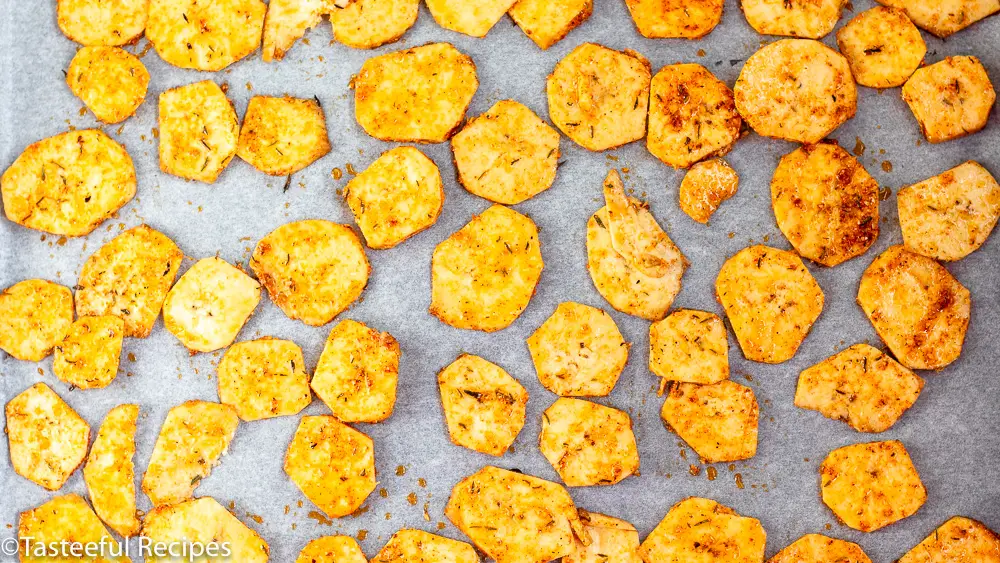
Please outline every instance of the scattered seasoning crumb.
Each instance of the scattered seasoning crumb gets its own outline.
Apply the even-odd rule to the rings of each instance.
[[[346,166],[346,172],[352,176],[356,176],[357,172],[354,168],[352,163],[347,163]]]
[[[730,238],[731,239],[735,237],[735,232],[731,232],[729,233],[728,234],[728,238]]]
[[[681,458],[686,460],[687,459],[686,450],[683,449],[683,447],[680,451],[680,454]]]
[[[859,137],[856,137],[856,143],[854,147],[853,152],[855,156],[860,156],[864,155],[866,148],[865,144],[861,140]]]
[[[437,529],[439,530],[443,530],[446,526],[446,524],[444,522],[440,521],[437,524]]]
[[[341,179],[343,175],[342,171],[338,168],[335,167],[332,171],[332,175],[335,180],[339,180]]]
[[[284,514],[287,515],[288,515],[290,511],[290,507],[289,505],[285,505],[284,508]]]
[[[386,489],[385,488],[381,488],[379,491],[379,495],[383,498],[387,498],[388,497],[388,493]]]
[[[303,504],[303,502],[304,501],[301,500],[297,501],[297,506],[300,508],[302,508]]]
[[[728,466],[728,470],[731,472],[735,471],[735,464],[729,464]]]
[[[364,529],[362,529],[357,532],[357,539],[360,541],[364,541],[367,537],[368,531]]]
[[[417,496],[415,492],[410,492],[407,497],[407,501],[412,505],[416,505],[417,501]]]
[[[425,502],[423,508],[423,516],[425,520],[426,521],[430,521],[429,508],[429,502]]]
[[[735,475],[735,479],[736,485],[738,489],[744,489],[744,484],[742,479],[742,475],[740,473],[736,473]]]
[[[706,54],[707,53],[703,50],[705,49],[699,49],[697,52],[697,56],[702,57],[704,57]]]
[[[249,91],[253,89],[252,83],[248,81],[246,84],[246,89]]]
[[[263,524],[264,522],[263,518],[259,515],[248,513],[245,515],[250,518],[256,522],[258,524]]]
[[[880,201],[884,201],[888,200],[892,193],[891,188],[885,187],[881,187],[879,191],[879,197]]]
[[[709,481],[714,481],[717,477],[718,473],[715,467],[708,467],[707,470],[707,476]]]
[[[134,362],[136,361],[136,357],[134,353],[130,352],[127,355],[127,357],[130,362]]]
[[[396,472],[395,472],[397,476],[401,476],[405,475],[406,471],[406,469],[403,465],[399,465],[396,469]]]
[[[423,488],[426,488],[427,484],[427,481],[423,478],[419,478],[418,481],[418,485]]]
[[[701,473],[701,468],[697,466],[693,465],[689,465],[689,473],[693,476],[697,476]]]
[[[891,162],[887,160],[886,160],[881,163],[881,167],[883,171],[888,173],[893,171],[893,166]]]
[[[391,513],[388,513],[388,511],[385,515],[385,520],[390,520],[391,518]]]
[[[832,527],[830,523],[826,523],[825,525],[825,529],[828,530],[830,530]]]
[[[307,515],[310,518],[316,520],[319,524],[328,526],[332,526],[333,522],[324,514],[317,511],[309,511]]]

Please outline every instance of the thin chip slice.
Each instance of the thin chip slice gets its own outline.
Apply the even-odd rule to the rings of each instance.
[[[58,490],[84,460],[89,443],[90,431],[89,425],[45,383],[37,383],[10,400],[5,407],[6,427],[11,465],[16,473],[49,490]]]
[[[244,563],[268,563],[269,546],[259,535],[248,527],[212,497],[202,497],[167,506],[157,507],[147,514],[144,520],[142,535],[149,539],[152,545],[177,545],[180,541],[190,545],[206,546],[210,544],[227,545],[229,554],[225,556],[213,557],[210,560],[229,561]],[[178,560],[173,557],[147,557],[148,563],[172,563]]]
[[[464,188],[474,194],[494,202],[509,205],[520,203],[548,189],[554,181],[559,159],[559,134],[524,105],[512,100],[502,100],[493,105],[487,112],[471,120],[451,141],[458,178]]]
[[[539,440],[539,448],[567,486],[573,487],[599,485],[612,485],[637,472],[640,460],[630,417],[625,412],[585,400],[568,398],[559,398],[544,412]]]
[[[818,41],[807,39],[784,39],[764,46],[748,59],[743,67],[734,87],[734,98],[737,109],[743,118],[759,135],[808,144],[819,142],[843,123],[855,115],[857,107],[857,90],[846,58]]]
[[[608,219],[607,229],[610,235],[612,248],[632,266],[645,275],[654,278],[673,277],[686,266],[686,261],[678,249],[641,202],[626,195],[624,188],[617,170],[612,169],[608,174],[603,185],[603,191]]]
[[[323,20],[323,15],[330,14],[334,9],[336,3],[343,4],[349,0],[270,0],[268,4],[262,32],[262,59],[266,62],[281,60],[294,43],[304,35],[306,31],[318,25]]]
[[[578,540],[575,543],[575,550],[563,558],[563,563],[641,563],[639,552],[640,541],[638,532],[633,525],[623,520],[597,513],[586,511],[580,508],[579,513],[583,525],[584,533],[590,540],[590,545],[585,545]]]
[[[118,123],[133,115],[145,98],[150,77],[148,71],[136,56],[120,48],[95,46],[81,48],[71,61],[66,74],[67,83],[70,89],[95,115],[101,121],[107,123]]]
[[[970,292],[942,266],[932,259],[914,253],[901,246],[893,246],[886,250],[867,268],[860,281],[857,300],[879,335],[901,364],[912,369],[940,369],[959,358],[969,321],[971,305]]]
[[[440,27],[445,29],[480,38],[485,36],[488,32],[505,14],[517,0],[425,0],[431,14]]]
[[[838,22],[846,0],[741,0],[741,8],[750,26],[763,35],[774,35],[818,39],[830,33]]]
[[[372,49],[398,40],[415,24],[419,11],[419,0],[353,0],[344,7],[332,11],[330,16],[336,40],[350,47],[360,49]]]
[[[647,139],[647,147],[650,152],[666,164],[675,168],[688,168],[699,161],[728,153],[740,136],[742,121],[736,110],[732,90],[700,64],[665,65],[652,79],[650,87],[649,132]]]
[[[442,209],[445,197],[441,175],[437,165],[415,147],[398,147],[385,152],[366,169],[348,182],[341,193],[351,210],[368,246],[374,249],[384,249],[393,247],[436,223]]]
[[[982,63],[975,56],[957,56],[948,58],[935,64],[917,69],[902,87],[902,99],[907,103],[927,140],[932,143],[940,143],[978,132],[986,126],[991,109],[996,99],[996,92]]]
[[[561,485],[532,476],[491,466],[487,466],[455,485],[445,509],[445,515],[489,557],[500,563],[544,563],[574,553],[576,538],[586,546],[590,543],[571,497]]]
[[[881,4],[903,9],[916,25],[936,36],[943,39],[987,17],[1000,11],[1000,0],[935,0],[916,2],[905,0],[878,0]]]
[[[84,263],[77,283],[75,300],[77,316],[114,315],[124,320],[124,336],[144,338],[149,335],[160,312],[167,293],[173,284],[184,254],[169,237],[145,225],[141,225],[124,232],[105,244]]]
[[[524,425],[526,406],[529,394],[519,382],[499,366],[477,356],[463,354],[438,373],[438,384],[445,418],[450,438],[454,444],[493,456],[502,456],[511,446]]]
[[[311,387],[339,420],[346,422],[361,422],[374,423],[384,421],[392,414],[396,398],[400,352],[399,344],[389,333],[376,330],[354,320],[345,319],[331,330],[315,370]]]
[[[361,127],[371,136],[386,141],[439,143],[449,139],[460,125],[479,84],[473,60],[448,43],[434,43],[367,59],[350,85],[355,89],[355,117]]]
[[[251,54],[260,46],[265,14],[267,7],[261,0],[215,0],[208,2],[201,0],[149,0],[146,37],[151,42],[159,56],[166,62],[177,67],[207,71],[219,71]]]
[[[688,383],[675,383],[670,387],[661,411],[661,416],[666,425],[682,439],[707,463],[728,462],[749,459],[756,455],[759,411],[753,389],[726,379],[715,384],[703,385]]]
[[[323,110],[317,100],[280,97],[254,96],[249,102],[240,132],[237,155],[257,169],[269,175],[280,176],[290,175],[303,169],[329,152],[330,147]]]
[[[897,200],[899,220],[905,246],[914,252],[939,260],[959,260],[974,252],[986,241],[1000,217],[1000,184],[984,167],[972,160],[938,175],[913,185],[904,187],[897,192]]]
[[[825,266],[832,267],[866,252],[875,241],[879,232],[879,187],[860,162],[844,149],[832,142],[801,147],[783,157],[776,168],[771,183],[771,200],[778,227],[800,255]]]
[[[741,516],[730,508],[710,499],[690,497],[676,503],[640,546],[640,554],[644,562],[683,563],[715,563],[723,559],[728,563],[760,563],[764,560],[766,536],[765,530],[757,519]]]
[[[872,563],[860,546],[854,543],[817,534],[806,534],[771,557],[767,563],[826,563],[830,562],[843,563]]]
[[[106,414],[86,461],[83,471],[85,483],[96,513],[106,524],[123,537],[131,537],[139,534],[140,526],[136,508],[136,489],[134,483],[135,469],[134,464],[136,423],[139,413],[139,405],[123,404],[113,408]]]
[[[123,46],[136,41],[143,33],[146,25],[148,0],[118,0],[111,2],[100,0],[57,0],[57,22],[59,27],[68,38],[83,45],[94,46],[102,45],[113,46]]]
[[[162,92],[159,97],[159,155],[160,167],[163,172],[184,178],[210,183],[214,182],[236,154],[239,136],[239,124],[234,108],[219,85],[209,79]]]
[[[90,129],[63,133],[34,143],[26,148],[0,177],[0,188],[6,218],[25,227],[54,234],[76,237],[88,234],[132,199],[136,192],[136,177],[133,162],[123,147],[100,130]]]
[[[211,352],[225,347],[231,344],[255,309],[260,299],[260,285],[241,270],[216,257],[199,260],[182,276],[166,295],[163,307],[164,325],[183,345],[193,352]]]
[[[865,532],[872,532],[914,514],[924,503],[927,497],[926,491],[904,445],[896,440],[856,444],[835,449],[826,457],[820,467],[822,500],[844,524],[853,529]]]
[[[724,4],[723,0],[686,0],[682,2],[659,0],[626,0],[626,4],[637,29],[642,36],[649,38],[675,38],[698,39],[710,33],[721,21]]]
[[[889,88],[903,85],[923,61],[927,48],[918,29],[901,9],[879,6],[857,15],[836,34],[841,53],[847,58],[856,83],[875,88]]]
[[[956,515],[939,527],[931,534],[897,561],[897,563],[1000,563],[1000,536],[978,521]]]
[[[119,317],[109,316],[81,317],[72,324],[62,342],[55,347],[52,369],[55,376],[71,386],[82,389],[103,388],[112,382],[117,374],[124,336],[124,323]]]
[[[617,147],[640,139],[645,135],[651,75],[649,62],[639,54],[631,50],[617,51],[592,43],[585,43],[577,47],[557,63],[547,80],[547,94],[550,119],[562,132],[579,145],[591,151],[601,151]]]
[[[332,416],[303,416],[287,451],[284,463],[285,472],[304,495],[330,518],[337,518],[349,515],[359,508],[376,486],[374,450],[372,440],[366,435],[342,423]]]
[[[337,536],[324,536],[311,541],[302,549],[294,563],[369,563],[357,541],[352,537],[339,535]]]
[[[37,555],[41,546],[43,553],[51,554],[50,549],[60,554],[64,553],[68,555],[73,552],[69,546],[74,545],[79,546],[79,553],[87,553],[83,549],[90,545],[100,545],[104,547],[103,553],[123,553],[125,548],[116,542],[84,499],[75,493],[55,497],[40,506],[23,512],[19,514],[17,552],[21,562],[53,563],[59,561],[71,561],[101,563],[132,563],[128,556],[83,558],[77,557],[53,557],[45,555]]]
[[[202,479],[208,476],[226,452],[240,421],[233,407],[217,403],[191,400],[170,409],[162,425],[142,482],[142,488],[154,506],[174,504],[190,498]]]
[[[711,216],[723,202],[736,194],[739,184],[739,175],[723,159],[717,158],[696,163],[686,173],[679,188],[679,203],[681,210],[694,220],[703,224],[707,224]]]
[[[664,380],[701,384],[712,384],[728,379],[730,372],[728,358],[728,336],[723,322],[719,316],[709,312],[686,309],[680,309],[672,313],[664,319],[651,324],[649,330],[650,353],[649,358],[649,370]]]
[[[440,536],[420,530],[410,529],[401,529],[394,534],[376,556],[372,559],[370,563],[479,563],[479,558],[473,546],[467,543]]]
[[[889,429],[916,401],[924,385],[924,380],[877,349],[867,344],[857,344],[801,372],[794,400],[796,406],[817,411],[829,418],[843,421],[859,432],[882,432]]]
[[[593,0],[517,0],[508,12],[511,18],[531,40],[542,49],[547,49],[562,39],[571,31],[580,25],[589,18],[593,10]]]
[[[219,362],[217,370],[219,399],[221,403],[232,406],[243,421],[250,421],[296,414],[310,404],[312,396],[301,348],[292,341],[267,337],[261,339],[236,343],[229,348]]]
[[[824,303],[823,291],[798,256],[791,252],[760,245],[756,245],[744,249],[726,261],[720,271],[715,283],[716,297],[725,310],[745,357],[753,361],[776,364],[791,359],[821,313]]]
[[[61,285],[46,280],[32,279],[19,282],[0,292],[0,349],[18,360],[38,362],[47,357],[62,340],[71,328],[73,321],[73,296],[69,289]]]
[[[544,266],[540,249],[537,228],[530,218],[504,206],[494,205],[473,219],[461,229],[436,246],[432,258],[432,298],[429,312],[443,322],[457,328],[493,332],[507,327],[519,317],[532,297]]]
[[[551,316],[526,340],[539,380],[545,388],[560,396],[606,396],[613,390],[628,359],[630,344],[625,341],[612,317],[601,309],[573,302],[564,302],[559,304]]]

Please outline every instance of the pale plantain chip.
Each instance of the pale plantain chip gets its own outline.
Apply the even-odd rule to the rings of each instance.
[[[143,522],[142,535],[150,540],[152,544],[174,544],[181,542],[206,546],[211,543],[228,545],[229,556],[207,558],[203,561],[229,561],[243,563],[268,563],[269,546],[262,538],[211,497],[202,498],[187,500],[174,505],[157,507],[147,514]],[[171,557],[148,557],[147,563],[175,563],[179,559]]]
[[[706,225],[711,216],[723,202],[736,194],[739,184],[739,175],[722,158],[716,158],[695,163],[686,173],[679,188],[679,204],[682,210],[695,221]]]
[[[590,512],[580,509],[579,515],[583,525],[584,533],[590,540],[590,545],[585,545],[577,539],[575,543],[575,550],[563,558],[562,563],[641,563],[639,552],[640,541],[638,532],[633,525],[623,520],[597,513]]]
[[[310,541],[301,551],[294,563],[369,563],[357,541],[352,537],[339,535],[337,536],[324,536]]]
[[[680,252],[669,237],[657,223],[652,214],[637,200],[627,196],[617,170],[611,170],[604,181],[603,191],[608,219],[607,229],[610,235],[612,248],[634,268],[646,276],[654,278],[662,278],[676,272],[678,262],[683,262],[683,257],[678,257]]]
[[[301,348],[292,341],[267,337],[260,339],[233,344],[222,357],[217,368],[219,402],[232,406],[243,421],[250,421],[296,414],[311,403],[312,395]]]
[[[210,79],[161,92],[159,99],[159,155],[160,167],[163,172],[184,178],[210,183],[214,182],[236,154],[239,136],[239,123],[232,105],[221,88]]]
[[[89,425],[45,383],[37,383],[10,400],[5,407],[6,427],[11,465],[17,474],[49,490],[57,491],[84,460],[89,443],[90,431]]]
[[[681,308],[660,321],[652,323],[649,328],[649,341],[650,345],[649,370],[666,381],[675,381],[700,384],[712,384],[728,379],[730,371],[728,359],[728,336],[723,322],[719,316],[712,313]]]
[[[336,40],[350,47],[360,49],[372,49],[398,40],[417,22],[420,0],[353,0],[344,7],[332,10],[330,17]]]
[[[46,280],[32,279],[19,282],[0,292],[0,349],[18,360],[39,362],[52,353],[53,349],[61,342],[72,326],[73,320],[73,298],[69,289],[63,286]]]
[[[771,557],[766,563],[872,563],[860,546],[854,543],[817,534],[806,534]]]
[[[146,26],[149,0],[116,0],[112,2],[101,0],[57,0],[57,22],[59,27],[68,38],[83,45],[94,46],[104,45],[111,46],[122,46],[136,41],[143,33]]]
[[[438,25],[445,29],[480,38],[484,37],[489,31],[505,14],[517,0],[425,0],[426,5]]]
[[[40,506],[20,513],[19,517],[17,546],[20,563],[58,563],[62,562],[97,563],[132,563],[128,556],[124,556],[108,558],[100,556],[94,557],[66,557],[34,556],[40,545],[59,553],[72,554],[70,545],[80,545],[80,553],[85,553],[85,546],[103,544],[105,553],[123,553],[125,548],[116,542],[84,499],[75,493],[55,497]]]
[[[83,471],[85,483],[96,513],[105,523],[121,536],[132,537],[139,533],[140,525],[136,508],[135,469],[134,464],[136,423],[139,413],[139,405],[123,404],[111,409],[106,415],[86,461]]]
[[[330,147],[323,110],[317,99],[302,99],[287,97],[254,96],[249,102],[240,133],[236,154],[255,168],[269,175],[284,176],[300,171],[329,152]]]
[[[903,556],[895,563],[1000,563],[1000,537],[981,522],[968,518],[957,516],[951,518]]]
[[[82,389],[103,388],[112,382],[117,375],[124,336],[124,323],[119,317],[109,316],[81,317],[72,324],[62,342],[55,346],[52,366],[53,374],[62,381],[74,387]]]
[[[838,21],[846,0],[741,0],[741,7],[749,25],[762,35],[775,35],[817,39],[831,33]]]
[[[639,33],[646,38],[675,38],[698,39],[710,33],[721,21],[724,4],[724,0],[691,0],[677,1],[655,0],[626,0],[626,5]]]
[[[181,68],[208,71],[219,71],[253,53],[260,45],[267,6],[259,0],[149,0],[146,36],[164,62]]]
[[[394,534],[376,556],[372,559],[370,563],[479,563],[479,558],[473,546],[467,543],[429,533],[421,530],[409,529],[401,529]]]
[[[975,56],[957,56],[948,58],[935,64],[917,69],[902,87],[902,98],[909,107],[927,140],[932,143],[940,143],[978,132],[987,125],[991,109],[996,99],[996,92],[982,63]]]
[[[756,454],[758,429],[759,409],[753,389],[725,379],[715,384],[703,385],[688,383],[675,383],[670,387],[661,411],[661,416],[666,425],[682,439],[707,463],[730,462],[752,458]]]
[[[916,25],[936,36],[943,39],[987,17],[1000,11],[1000,0],[932,0],[916,2],[908,0],[878,0],[881,4],[903,9]]]
[[[66,73],[67,83],[70,89],[94,114],[101,121],[107,123],[118,123],[133,115],[145,98],[150,77],[145,67],[136,56],[120,48],[95,46],[81,48],[71,61]]]
[[[638,472],[640,460],[629,414],[619,410],[581,399],[559,398],[543,413],[541,431],[539,438],[539,449],[556,471],[567,486],[573,487],[599,485],[612,485]]]
[[[889,88],[903,85],[923,61],[927,49],[918,29],[901,9],[879,6],[859,14],[837,32],[838,46],[849,62],[855,81],[861,85],[876,88]]]
[[[547,49],[562,39],[571,31],[580,25],[589,18],[593,10],[593,0],[517,0],[508,12],[511,18],[531,40],[542,49]]]
[[[690,497],[676,503],[640,546],[640,555],[645,563],[716,563],[723,560],[729,563],[762,563],[764,559],[766,536],[765,530],[757,519],[741,516],[730,508],[710,499]]]

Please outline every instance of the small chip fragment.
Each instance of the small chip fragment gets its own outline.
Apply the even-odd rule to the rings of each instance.
[[[983,166],[973,161],[969,161],[938,175],[913,185],[904,187],[897,192],[898,215],[905,246],[912,251],[939,260],[949,261],[962,259],[976,250],[986,241],[1000,217],[1000,184]]]
[[[711,216],[724,201],[735,195],[738,189],[739,179],[737,172],[733,169],[721,157],[695,163],[686,173],[679,188],[679,204],[682,210],[695,221],[703,224],[707,224]]]
[[[807,39],[784,39],[764,46],[748,59],[743,67],[734,87],[735,106],[743,118],[758,135],[808,144],[818,143],[843,123],[855,115],[857,107],[857,92],[847,59],[818,41]]]
[[[599,485],[612,485],[638,472],[640,460],[629,414],[622,411],[585,400],[562,397],[558,399],[544,412],[539,440],[539,448],[567,486],[573,487]]]
[[[53,234],[73,237],[87,235],[132,199],[136,192],[136,176],[132,160],[123,147],[99,129],[90,129],[67,132],[41,140],[27,147],[0,177],[0,188],[6,218],[25,227]]]
[[[752,389],[732,381],[725,380],[709,385],[702,385],[690,383],[675,383],[670,387],[661,411],[661,416],[666,425],[690,446],[707,463],[729,462],[748,459],[756,455],[759,411],[758,405]]]
[[[436,223],[442,209],[445,196],[440,171],[435,163],[416,148],[410,147],[398,147],[385,152],[366,169],[348,182],[341,193],[351,210],[368,246],[374,249],[385,249],[393,247]]]
[[[117,374],[124,336],[124,322],[118,317],[108,315],[93,317],[81,317],[72,324],[61,343],[55,346],[52,367],[53,374],[62,381],[76,388],[84,389],[103,388],[112,382]]]
[[[859,14],[837,32],[837,40],[840,50],[848,60],[855,80],[860,85],[876,88],[889,88],[903,85],[923,61],[927,49],[918,29],[901,9],[879,6]]]
[[[336,536],[324,536],[310,541],[300,552],[294,563],[369,563],[355,538],[348,536],[338,535]]]
[[[557,63],[547,80],[547,94],[550,119],[562,132],[579,145],[591,151],[601,151],[617,147],[640,139],[645,135],[651,76],[650,64],[642,55],[630,50],[620,52],[592,43],[585,43],[577,47]]]
[[[948,57],[948,58],[935,64],[917,69],[902,87],[902,98],[909,107],[927,140],[932,143],[944,142],[978,132],[986,126],[991,109],[996,99],[996,93],[985,69],[979,59],[973,56]]]
[[[445,509],[445,515],[489,557],[500,563],[544,563],[574,553],[576,538],[585,545],[591,544],[572,499],[566,489],[555,483],[532,476],[491,466],[487,466],[455,485]]]
[[[571,31],[580,25],[589,18],[593,10],[593,0],[517,0],[508,12],[511,18],[531,40],[543,50],[547,49],[562,39]]]
[[[123,537],[133,537],[139,533],[140,525],[136,509],[136,491],[134,483],[135,469],[134,464],[136,423],[139,413],[139,405],[123,404],[111,409],[106,415],[86,461],[83,471],[85,483],[96,513],[106,524]]]
[[[114,124],[123,121],[134,114],[145,98],[150,77],[145,67],[137,57],[122,49],[115,47],[94,46],[81,48],[71,61],[66,74],[67,83],[70,89],[95,115],[102,122]]]
[[[273,176],[286,176],[301,170],[330,151],[330,147],[323,110],[317,100],[282,97],[254,96],[249,102],[239,136],[237,155],[260,171]]]
[[[580,508],[579,515],[582,522],[585,536],[589,537],[590,541],[589,545],[585,545],[577,539],[575,543],[575,550],[563,558],[563,563],[641,563],[639,552],[640,541],[638,532],[633,525],[623,520],[597,513],[586,511]]]
[[[52,353],[53,349],[62,341],[73,323],[73,296],[69,289],[63,286],[46,280],[31,279],[19,282],[0,292],[0,349],[18,360],[39,362]]]
[[[386,141],[440,143],[448,140],[461,124],[468,106],[479,85],[473,60],[448,43],[433,43],[418,47],[377,56],[366,61],[352,82],[355,93],[355,117],[361,127],[371,136]]]
[[[860,546],[854,543],[817,534],[806,534],[771,557],[766,563],[825,563],[829,562],[844,563],[872,563]]]
[[[564,302],[559,304],[551,316],[526,340],[539,380],[546,389],[560,396],[605,396],[610,394],[627,362],[630,346],[623,338],[613,318],[601,309],[573,302]]]
[[[715,563],[722,558],[729,563],[760,563],[764,560],[766,533],[758,519],[741,516],[728,507],[706,498],[690,497],[676,503],[640,546],[640,554],[644,562]]]
[[[132,563],[127,556],[88,559],[35,556],[37,552],[28,548],[53,547],[57,553],[72,553],[69,546],[74,545],[81,547],[79,553],[87,553],[82,550],[89,545],[102,545],[107,553],[123,553],[125,548],[117,543],[85,500],[75,493],[55,497],[40,506],[23,512],[19,515],[17,548],[20,562],[88,561],[99,563]],[[63,546],[64,551],[59,551],[59,546]]]
[[[675,38],[698,39],[710,33],[721,21],[724,4],[723,0],[686,0],[682,2],[659,0],[626,0],[626,5],[639,33],[646,38]]]
[[[435,247],[432,259],[432,299],[429,312],[443,322],[457,328],[493,332],[507,327],[519,317],[532,297],[544,266],[539,244],[537,227],[530,218],[504,206],[493,205]]]
[[[217,257],[210,257],[198,261],[182,276],[166,295],[163,307],[164,325],[183,345],[193,352],[211,352],[225,347],[233,342],[247,320],[252,314],[260,300],[260,285],[238,268]]]
[[[374,450],[372,440],[366,435],[342,423],[332,416],[303,416],[287,451],[284,463],[284,470],[305,496],[331,518],[337,518],[349,515],[359,508],[376,486]]]
[[[370,563],[479,563],[479,558],[473,546],[468,543],[451,539],[420,530],[410,529],[401,529],[394,534],[376,556],[372,559]]]
[[[897,244],[887,249],[865,270],[860,282],[857,300],[878,334],[901,364],[911,369],[941,369],[959,358],[969,321],[971,305],[970,292],[942,266],[932,259],[916,254]]]
[[[173,504],[190,498],[202,479],[208,476],[226,452],[235,434],[239,421],[236,410],[229,405],[203,401],[191,400],[170,409],[162,425],[151,457],[142,481],[142,488],[154,506]]]
[[[159,99],[159,155],[160,167],[163,172],[184,178],[210,183],[214,182],[236,154],[239,136],[239,123],[232,104],[218,85],[210,79],[161,92]]]
[[[297,414],[312,401],[308,374],[305,370],[305,365],[301,348],[292,341],[267,337],[261,339],[236,343],[229,348],[219,362],[217,370],[219,399],[221,403],[232,406],[243,421],[250,421]]]
[[[262,32],[262,59],[266,62],[281,60],[294,43],[304,35],[306,31],[318,25],[322,20],[324,15],[330,15],[336,7],[336,0],[270,0],[268,4]]]
[[[249,528],[212,497],[202,497],[167,506],[156,507],[146,515],[141,534],[149,539],[153,545],[177,545],[181,542],[192,545],[224,544],[228,546],[230,555],[222,559],[243,563],[268,563],[269,546],[258,534]],[[147,557],[148,563],[175,563],[178,558],[168,557],[159,558]]]
[[[897,563],[1000,563],[1000,536],[978,521],[965,517],[957,516],[950,519],[939,527],[931,534],[897,561]]]
[[[712,384],[728,379],[730,372],[728,358],[728,336],[723,322],[719,316],[709,312],[685,309],[675,311],[662,320],[651,324],[649,328],[650,353],[649,358],[649,370],[665,380],[699,384]]]
[[[833,30],[839,19],[846,0],[741,0],[741,7],[749,25],[762,35],[774,35],[816,39],[822,38]]]
[[[791,359],[821,313],[824,303],[823,291],[798,256],[791,252],[756,244],[742,250],[725,262],[718,275],[715,282],[716,297],[725,310],[745,357],[753,361],[776,364]]]
[[[146,25],[148,0],[118,0],[111,2],[100,0],[57,0],[57,22],[59,27],[68,38],[83,45],[92,46],[122,46],[132,43],[142,35]]]
[[[6,433],[8,438],[10,462],[15,472],[25,478],[49,490],[58,490],[85,459],[89,443],[90,431],[89,425],[45,383],[37,383],[10,400],[5,407],[6,419]]]
[[[915,2],[908,0],[877,0],[883,5],[903,9],[916,25],[936,36],[943,39],[995,13],[1000,12],[1000,0],[938,0]]]
[[[398,40],[416,23],[419,11],[419,0],[353,0],[345,6],[334,9],[330,12],[330,18],[336,40],[350,47],[360,49],[372,49]]]
[[[162,59],[169,64],[182,68],[206,71],[219,71],[251,54],[260,46],[265,14],[267,7],[261,0],[215,0],[208,2],[201,0],[150,0],[148,7],[148,20],[146,24],[146,36]]]
[[[442,405],[450,438],[453,443],[482,453],[500,457],[510,448],[524,424],[526,405],[529,396],[524,387],[501,367],[478,356],[463,354],[438,373],[438,382]]]
[[[472,1],[462,0],[425,0],[427,7],[438,25],[445,29],[480,38],[484,37],[489,31],[509,10],[516,0],[476,0]]]
[[[865,532],[872,532],[914,514],[926,501],[926,491],[905,447],[900,441],[889,441],[855,444],[836,449],[826,457],[820,467],[822,500],[844,524],[853,529]]]

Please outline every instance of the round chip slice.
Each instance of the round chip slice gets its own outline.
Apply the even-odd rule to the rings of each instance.
[[[987,125],[991,109],[996,99],[996,93],[985,68],[977,57],[970,56],[948,57],[935,64],[917,69],[902,87],[901,94],[914,116],[927,140],[932,143],[938,143],[962,137],[980,131]]]
[[[220,403],[232,406],[241,420],[250,421],[297,414],[313,400],[301,348],[292,341],[266,337],[261,339],[236,343],[226,350],[217,367],[218,391]]]
[[[149,0],[146,35],[163,61],[178,67],[207,71],[219,71],[251,54],[260,46],[265,14],[267,7],[261,0],[215,0],[208,2],[204,0]]]
[[[897,561],[897,563],[1000,563],[1000,537],[981,522],[968,518],[957,516],[948,520]]]
[[[223,557],[239,563],[267,563],[269,558],[269,546],[257,533],[248,527],[212,497],[202,497],[167,506],[159,506],[146,514],[141,535],[153,545],[186,545],[189,553],[193,552],[189,546],[226,545],[230,555]],[[149,563],[168,563],[177,557],[149,558]]]
[[[681,308],[660,321],[652,323],[649,328],[649,370],[666,381],[676,381],[703,384],[712,384],[729,378],[730,371],[728,357],[728,337],[722,319],[712,313]]]
[[[616,409],[580,399],[560,398],[544,412],[539,440],[540,451],[552,465],[566,485],[571,487],[615,484],[638,471],[640,462],[631,420],[628,414]]]
[[[640,35],[649,38],[675,38],[698,39],[710,33],[721,21],[724,4],[724,0],[626,0],[626,5]]]
[[[675,383],[670,388],[661,410],[661,416],[665,424],[682,439],[707,463],[730,462],[752,458],[757,452],[759,407],[752,389],[729,380],[724,380],[717,383],[704,385],[689,383]]]
[[[767,563],[826,563],[830,562],[845,563],[872,563],[860,546],[854,543],[817,534],[806,534],[774,555]]]
[[[474,547],[468,543],[451,539],[420,530],[408,529],[402,529],[393,534],[387,543],[371,561],[371,563],[481,563]]]
[[[49,490],[59,490],[69,477],[83,462],[86,457],[90,434],[90,426],[45,383],[37,383],[10,400],[5,406],[7,436],[11,466],[17,474]]]
[[[727,563],[760,563],[764,559],[766,536],[765,530],[757,519],[741,516],[728,507],[706,498],[690,497],[675,504],[663,519],[641,544],[639,552],[644,562],[716,563],[722,556]]]
[[[477,0],[473,2],[448,0],[425,0],[426,5],[438,25],[445,29],[480,38],[485,36],[494,25],[502,18],[515,2],[515,0]]]
[[[46,280],[32,279],[19,282],[0,292],[0,349],[20,360],[37,362],[47,357],[64,338],[73,323],[73,296],[69,289],[61,285]]]
[[[302,549],[294,563],[369,563],[357,541],[352,537],[339,535],[337,536],[324,536],[311,541]]]
[[[679,188],[679,204],[682,210],[695,221],[706,225],[711,216],[723,202],[736,194],[739,183],[739,175],[722,158],[707,160],[694,164],[685,175]]]
[[[837,33],[837,40],[841,53],[847,58],[856,83],[875,88],[889,88],[903,85],[923,61],[927,49],[918,29],[901,9],[879,6],[857,15]]]
[[[749,25],[762,35],[775,35],[819,39],[832,31],[838,22],[846,0],[741,0],[741,7]]]
[[[511,18],[531,40],[542,49],[547,49],[562,39],[571,31],[580,25],[591,16],[593,9],[593,0],[517,0],[508,12]]]
[[[806,39],[785,39],[764,46],[747,60],[734,87],[734,97],[737,110],[754,131],[763,136],[810,144],[819,142],[855,114],[857,107],[857,91],[847,60],[841,55],[818,41]]]
[[[119,47],[82,47],[73,58],[68,68],[66,78],[69,88],[95,115],[101,121],[108,123],[118,123],[133,115],[140,104],[144,101],[150,77],[148,71],[136,56]]]
[[[72,324],[65,337],[55,348],[52,366],[53,374],[62,381],[74,387],[82,389],[103,388],[110,384],[115,378],[117,374],[124,336],[124,322],[118,317],[107,315],[94,317],[81,317]]]
[[[419,0],[353,0],[345,7],[332,10],[330,18],[336,40],[352,48],[371,49],[399,40],[415,23],[419,12]]]
[[[121,46],[134,42],[142,35],[146,25],[148,0],[57,0],[57,22],[59,27],[68,38],[83,45],[94,46]]]
[[[330,147],[323,110],[317,100],[280,97],[255,96],[249,101],[239,136],[237,155],[257,169],[269,175],[282,176],[298,172],[329,152]]]
[[[161,92],[159,99],[159,158],[161,170],[169,174],[212,184],[236,154],[239,137],[239,124],[234,108],[221,88],[210,79]]]

